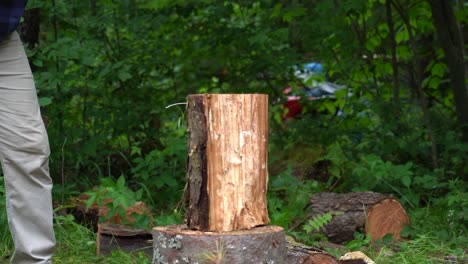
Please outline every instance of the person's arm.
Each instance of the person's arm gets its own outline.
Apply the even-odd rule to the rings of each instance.
[[[10,34],[15,30],[19,23],[22,15],[23,15],[24,9],[26,5],[28,0],[1,0],[0,5],[0,43]]]

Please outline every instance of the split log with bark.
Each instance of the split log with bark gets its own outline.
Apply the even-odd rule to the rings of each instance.
[[[286,256],[288,263],[297,264],[339,264],[338,260],[333,256],[321,249],[314,247],[307,246],[303,244],[297,242],[292,238],[288,236],[286,239],[286,247],[287,251]]]
[[[359,251],[349,252],[342,256],[338,259],[332,255],[320,248],[312,247],[296,242],[294,239],[288,236],[286,238],[287,256],[286,254],[288,263],[293,264],[375,264],[374,261],[367,256],[362,252]]]
[[[188,152],[188,187],[186,200],[188,205],[186,220],[189,228],[204,231],[226,231],[245,230],[269,223],[266,198],[268,175],[267,159],[268,149],[268,96],[263,94],[201,94],[188,96],[188,105],[187,116],[189,133]]]
[[[208,95],[188,95],[187,110],[188,130],[189,130],[186,203],[187,207],[186,222],[188,226],[157,227],[153,228],[154,255],[153,264],[172,263],[231,263],[236,264],[285,263],[285,239],[283,227],[267,226],[269,222],[266,199],[268,176],[267,158],[268,148],[268,96],[260,94],[208,94]]]

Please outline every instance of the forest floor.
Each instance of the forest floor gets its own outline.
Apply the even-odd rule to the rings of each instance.
[[[363,239],[357,239],[345,246],[333,249],[324,248],[330,253],[336,256],[342,255],[348,251],[361,250],[378,264],[402,263],[432,263],[455,264],[468,264],[468,237],[462,233],[457,233],[455,229],[451,234],[445,232],[441,225],[450,225],[448,218],[438,214],[430,209],[417,209],[411,213],[415,233],[411,239],[400,242],[391,242],[384,245],[371,245]],[[96,235],[88,229],[78,224],[71,217],[60,216],[55,227],[58,243],[58,247],[54,260],[54,264],[60,264],[111,263],[120,264],[124,263],[135,264],[149,263],[150,259],[141,252],[127,253],[120,251],[115,251],[109,256],[96,257]]]

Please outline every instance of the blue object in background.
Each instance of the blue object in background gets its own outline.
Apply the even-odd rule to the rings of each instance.
[[[311,62],[303,65],[304,69],[309,70],[316,73],[323,73],[324,71],[323,65],[321,63]]]

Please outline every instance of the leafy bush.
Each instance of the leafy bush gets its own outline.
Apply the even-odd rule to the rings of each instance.
[[[122,176],[116,181],[110,178],[100,178],[101,183],[98,188],[85,193],[90,196],[89,197],[86,203],[86,208],[89,208],[95,204],[102,207],[107,208],[106,215],[101,217],[100,221],[106,221],[116,216],[121,220],[121,224],[133,226],[139,228],[147,228],[152,226],[152,220],[150,211],[143,211],[147,208],[139,208],[141,212],[134,212],[130,215],[127,215],[126,209],[136,204],[137,202],[142,200],[143,192],[143,188],[135,192],[130,189],[126,186],[125,178]]]

